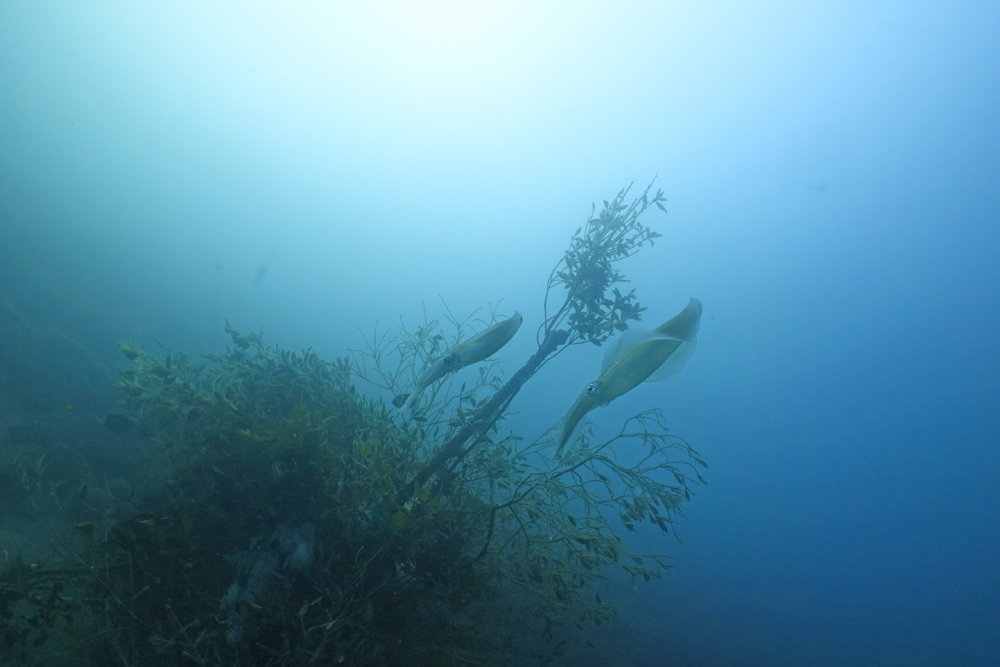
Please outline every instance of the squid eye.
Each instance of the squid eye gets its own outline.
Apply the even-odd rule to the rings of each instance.
[[[452,365],[455,361],[455,355],[451,354],[447,354],[442,360],[445,365]]]
[[[591,383],[587,385],[585,390],[588,394],[593,395],[597,393],[598,389],[598,385],[595,383]]]

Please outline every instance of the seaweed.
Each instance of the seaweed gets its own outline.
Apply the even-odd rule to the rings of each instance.
[[[499,360],[483,363],[471,383],[448,378],[423,392],[415,420],[400,419],[379,396],[359,391],[355,379],[395,394],[451,342],[466,336],[469,323],[448,313],[447,329],[435,321],[374,335],[351,356],[327,361],[311,350],[292,352],[267,343],[261,333],[242,333],[225,323],[231,341],[224,351],[195,362],[184,352],[149,353],[136,343],[119,344],[129,364],[118,375],[125,410],[136,423],[154,480],[139,494],[88,493],[85,483],[72,501],[88,504],[92,520],[63,527],[51,519],[51,504],[34,503],[53,535],[53,555],[35,563],[13,558],[0,572],[0,618],[4,618],[3,647],[24,663],[124,665],[498,665],[521,661],[544,663],[559,659],[568,636],[617,617],[615,606],[600,597],[615,568],[638,582],[660,577],[668,566],[662,554],[631,554],[622,535],[644,521],[669,534],[704,463],[686,442],[670,434],[659,410],[644,411],[627,421],[616,438],[597,444],[585,433],[578,448],[558,462],[543,456],[552,445],[551,431],[531,440],[504,429],[507,411],[521,387],[552,357],[573,343],[599,343],[642,312],[632,292],[622,295],[616,286],[625,280],[614,265],[657,235],[636,221],[645,208],[663,201],[660,192],[625,205],[626,187],[578,232],[547,285],[546,304],[553,289],[566,287],[564,303],[546,314],[534,355],[506,381]],[[27,493],[66,500],[37,476],[26,475]],[[498,319],[493,307],[484,325]]]

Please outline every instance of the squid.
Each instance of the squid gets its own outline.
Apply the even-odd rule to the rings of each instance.
[[[433,362],[416,383],[410,394],[395,397],[394,404],[401,404],[401,411],[405,411],[426,387],[449,374],[453,373],[464,367],[483,361],[494,354],[509,342],[521,326],[524,317],[516,310],[512,317],[493,325],[449,350],[445,355]]]
[[[563,429],[554,455],[558,456],[580,421],[586,414],[597,407],[604,407],[643,382],[652,383],[664,381],[677,373],[693,354],[697,344],[696,337],[703,308],[700,301],[691,297],[689,304],[676,316],[654,330],[627,329],[605,353],[600,376],[588,384],[570,409],[563,421]]]

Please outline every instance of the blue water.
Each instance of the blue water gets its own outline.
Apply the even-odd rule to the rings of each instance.
[[[663,238],[623,265],[653,326],[676,314],[693,295],[705,304],[698,351],[683,372],[665,385],[642,387],[592,416],[599,434],[611,435],[626,416],[655,405],[711,465],[675,540],[643,533],[635,547],[669,552],[675,568],[664,580],[616,593],[634,631],[596,639],[623,664],[695,666],[1000,665],[1000,353],[1000,7],[995,2],[669,3],[525,3],[301,4],[292,8],[244,3],[37,2],[0,3],[0,296],[7,318],[52,341],[52,354],[0,359],[0,428],[31,415],[101,412],[111,399],[80,361],[113,374],[119,340],[162,341],[175,349],[220,349],[225,319],[287,347],[341,356],[374,327],[443,314],[442,300],[461,315],[492,302],[524,314],[526,333],[540,325],[545,279],[592,205],[635,180],[637,190],[653,179],[667,192],[669,214],[646,214]],[[557,421],[599,368],[601,349],[575,347],[544,368],[513,404],[515,429],[534,436]],[[533,337],[522,332],[502,353],[510,373],[533,352]]]

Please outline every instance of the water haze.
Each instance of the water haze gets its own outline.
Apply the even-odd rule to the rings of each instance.
[[[711,466],[678,531],[684,544],[643,532],[636,544],[671,554],[675,569],[663,580],[616,595],[634,629],[599,638],[627,665],[1000,665],[1000,453],[1000,358],[996,347],[1000,318],[1000,121],[1000,6],[993,2],[423,3],[0,3],[0,292],[6,336],[39,336],[44,354],[0,357],[2,427],[30,415],[104,414],[116,397],[97,376],[120,365],[119,339],[197,352],[225,345],[224,320],[287,347],[340,357],[375,328],[444,315],[443,301],[459,316],[492,304],[524,314],[523,330],[501,354],[510,373],[533,352],[546,278],[592,207],[632,182],[635,195],[654,179],[668,196],[667,215],[651,210],[644,219],[664,236],[622,266],[655,328],[696,296],[705,306],[697,353],[683,371],[664,385],[646,385],[591,415],[599,435],[612,435],[626,416],[661,406],[674,432],[689,441]],[[575,348],[545,367],[514,404],[513,427],[533,437],[557,421],[600,367],[601,349]]]

